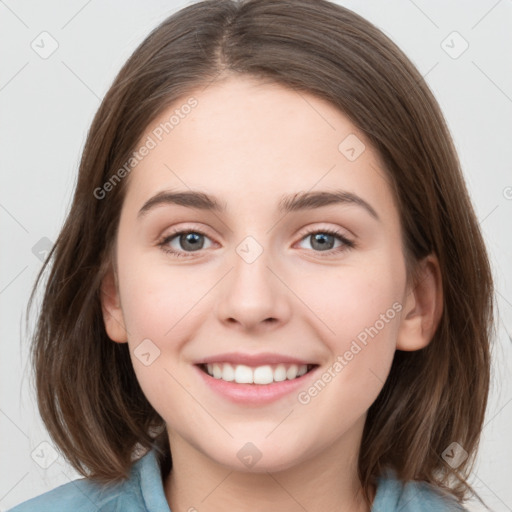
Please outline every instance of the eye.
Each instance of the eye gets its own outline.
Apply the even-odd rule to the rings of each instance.
[[[208,238],[206,234],[199,230],[194,229],[175,231],[168,235],[162,240],[158,244],[163,251],[177,257],[187,256],[187,253],[199,251],[204,248],[205,248],[204,239]]]
[[[355,247],[355,243],[350,240],[337,230],[329,229],[322,229],[307,232],[302,234],[303,236],[302,240],[310,240],[312,249],[316,252],[325,252],[329,254],[341,252]],[[341,242],[338,247],[334,247],[336,240]]]
[[[164,237],[157,245],[166,253],[170,254],[174,257],[183,257],[192,256],[192,253],[201,251],[203,249],[211,247],[211,243],[205,247],[205,239],[210,240],[208,236],[200,230],[196,229],[190,229],[186,230],[176,230]],[[301,234],[301,242],[309,239],[311,242],[311,247],[314,252],[322,252],[330,255],[351,249],[355,247],[355,243],[350,240],[337,230],[329,229],[320,229],[315,230],[311,230]],[[333,247],[338,239],[340,245]]]

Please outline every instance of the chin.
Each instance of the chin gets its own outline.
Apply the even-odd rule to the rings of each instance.
[[[302,463],[308,458],[304,451],[304,445],[285,447],[281,444],[279,448],[273,443],[269,443],[267,439],[267,442],[252,442],[248,441],[240,443],[236,443],[234,450],[232,444],[220,454],[210,454],[211,459],[231,470],[244,473],[273,473],[287,470]],[[234,452],[234,456],[230,454]]]

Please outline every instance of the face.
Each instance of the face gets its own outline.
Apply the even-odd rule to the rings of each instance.
[[[104,302],[106,332],[115,342],[128,342],[135,372],[146,397],[167,424],[171,443],[185,443],[210,460],[238,470],[273,471],[302,463],[333,447],[352,453],[359,441],[366,414],[385,383],[396,348],[421,349],[422,339],[406,336],[411,345],[399,347],[416,304],[408,292],[399,216],[380,157],[363,136],[336,107],[311,95],[249,79],[232,78],[190,95],[196,99],[193,108],[182,108],[188,97],[173,105],[147,128],[140,145],[151,139],[156,143],[130,173],[119,225],[116,249],[118,286]],[[171,131],[161,129],[177,109],[181,112]],[[293,364],[307,365],[308,373],[294,379]],[[211,378],[198,363],[219,363]],[[238,381],[257,376],[258,383],[228,382],[234,372]],[[259,459],[253,467],[246,455]]]

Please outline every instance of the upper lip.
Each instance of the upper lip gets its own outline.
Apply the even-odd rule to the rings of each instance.
[[[274,364],[283,364],[312,365],[317,363],[286,355],[274,353],[245,354],[241,353],[225,353],[203,358],[195,362],[196,365],[219,363],[229,363],[235,365],[244,365],[257,367],[258,366]]]

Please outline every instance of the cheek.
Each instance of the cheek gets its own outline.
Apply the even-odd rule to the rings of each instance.
[[[367,265],[362,264],[336,269],[323,270],[321,279],[314,273],[305,278],[302,275],[295,288],[297,294],[308,308],[313,312],[325,327],[325,331],[331,339],[338,340],[341,349],[346,341],[356,337],[381,319],[381,315],[389,311],[386,320],[395,320],[397,305],[393,310],[393,305],[402,299],[405,282],[403,273],[398,266],[377,265],[373,262]],[[388,324],[397,322],[385,322]]]
[[[193,304],[190,290],[178,272],[171,273],[168,268],[145,264],[143,258],[138,258],[133,254],[124,258],[123,262],[124,266],[119,265],[120,288],[123,314],[128,333],[128,341],[133,367],[138,381],[147,399],[158,413],[165,416],[165,410],[177,408],[181,411],[187,411],[192,405],[178,382],[184,382],[182,375],[175,381],[175,363],[179,359],[181,347],[189,338],[186,329],[194,313]]]
[[[356,402],[361,394],[375,398],[386,379],[394,356],[401,315],[403,292],[405,285],[405,268],[399,263],[391,264],[393,259],[390,253],[363,263],[348,267],[333,269],[331,275],[327,274],[319,281],[313,275],[306,280],[302,280],[297,292],[318,319],[315,323],[318,327],[317,334],[328,347],[332,360],[340,363],[332,370],[339,377],[335,379],[337,383],[332,388],[344,388],[353,389],[352,397]],[[396,257],[395,262],[402,261]]]
[[[153,338],[157,340],[162,340],[171,335],[181,323],[180,319],[191,313],[199,298],[195,286],[201,286],[190,282],[190,272],[171,271],[164,265],[159,266],[145,263],[143,258],[133,254],[123,260],[124,266],[120,268],[119,278],[123,312],[130,339],[134,342],[139,338]]]
[[[373,403],[381,391],[387,379],[394,358],[401,308],[401,303],[395,300],[394,286],[387,286],[381,281],[370,286],[369,280],[363,288],[360,278],[352,280],[347,277],[342,287],[330,284],[316,304],[321,317],[334,333],[324,334],[322,339],[330,354],[330,359],[310,387],[303,389],[297,398],[300,404],[305,405],[301,411],[304,418],[308,415],[323,423],[324,432],[314,432],[316,436],[335,437],[342,431],[349,429],[351,424],[365,413]],[[326,297],[330,294],[332,300],[338,301],[334,305]]]

